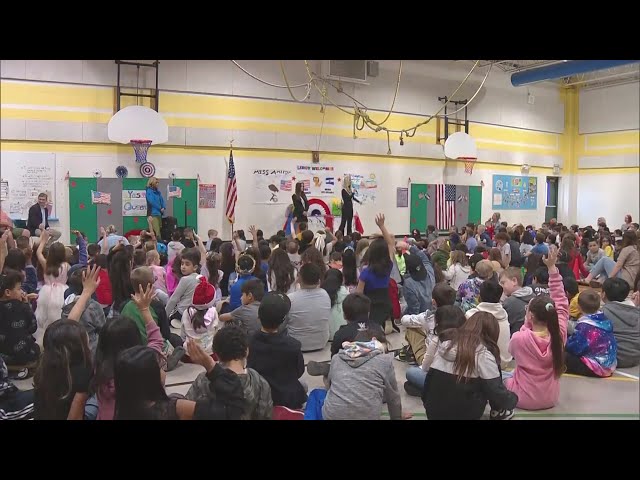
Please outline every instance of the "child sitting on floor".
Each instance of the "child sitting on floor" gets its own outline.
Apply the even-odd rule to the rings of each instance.
[[[244,412],[240,418],[244,420],[271,420],[273,403],[269,384],[255,369],[245,367],[248,353],[248,338],[245,332],[238,326],[232,325],[218,331],[213,338],[213,349],[221,365],[237,374],[243,387],[245,404]],[[206,397],[215,398],[215,392],[210,387],[210,383],[205,373],[201,373],[195,380],[186,395],[185,399],[196,401],[201,398]]]
[[[273,405],[287,407],[293,409],[300,409],[307,400],[306,387],[299,379],[304,373],[304,360],[301,350],[301,343],[279,330],[291,306],[290,298],[286,295],[278,292],[269,292],[262,300],[259,310],[261,330],[249,339],[249,354],[247,358],[247,366],[257,371],[270,384]]]
[[[579,375],[595,377],[610,377],[616,369],[617,361],[617,343],[613,333],[613,327],[611,321],[607,319],[600,308],[601,300],[600,296],[595,290],[589,289],[580,293],[578,302],[584,315],[579,318],[575,327],[575,331],[568,340],[566,345],[565,360],[567,367],[567,372]]]
[[[194,341],[209,355],[213,354],[212,346],[214,336],[220,325],[217,312],[214,306],[215,298],[215,288],[210,284],[204,276],[199,276],[193,295],[191,306],[185,310],[182,316],[182,327],[181,336],[185,341],[184,347],[186,351],[186,342],[190,339]],[[182,360],[191,364],[189,357],[185,356]]]

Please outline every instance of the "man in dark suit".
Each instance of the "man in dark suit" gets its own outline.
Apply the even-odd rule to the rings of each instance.
[[[48,212],[47,207],[48,197],[46,193],[40,193],[38,197],[38,203],[30,207],[28,215],[27,228],[30,231],[31,235],[39,237],[42,231],[48,230],[50,234],[49,245],[55,242],[60,238],[61,234],[60,232],[49,227],[48,218]]]

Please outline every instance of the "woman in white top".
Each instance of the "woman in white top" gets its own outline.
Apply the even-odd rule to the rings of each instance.
[[[459,286],[467,280],[470,273],[471,273],[471,269],[468,265],[468,260],[466,254],[460,250],[456,250],[451,253],[451,266],[443,272],[445,279],[449,281],[450,286],[457,291]]]

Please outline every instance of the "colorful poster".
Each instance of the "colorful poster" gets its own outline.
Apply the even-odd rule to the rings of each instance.
[[[147,216],[146,190],[122,190],[122,216]]]
[[[254,204],[289,204],[292,202],[291,197],[297,180],[296,176],[291,170],[283,169],[256,169],[252,171],[253,183],[253,188]]]
[[[305,182],[305,193],[309,196],[331,196],[335,195],[338,179],[334,167],[326,165],[297,165],[297,175],[296,182],[301,181]]]
[[[508,210],[533,210],[537,209],[537,177],[501,175],[493,175],[492,192],[493,199],[492,206],[495,209]]]
[[[8,199],[9,188],[8,181],[2,180],[0,183],[0,200],[4,201]]]
[[[378,190],[377,187],[377,179],[375,173],[371,173],[367,175],[363,175],[351,173],[352,190],[354,191],[358,200],[363,204],[370,203],[375,203]]]
[[[399,208],[408,207],[408,188],[397,187],[397,207]]]
[[[199,184],[199,208],[216,208],[216,184]]]

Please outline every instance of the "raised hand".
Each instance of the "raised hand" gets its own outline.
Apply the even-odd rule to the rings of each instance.
[[[100,227],[99,234],[101,239],[106,237],[106,231],[104,227]]]
[[[82,276],[83,294],[86,294],[90,296],[95,292],[100,282],[99,274],[101,270],[100,266],[94,265],[83,271]]]
[[[378,214],[377,216],[376,214],[375,221],[376,225],[380,228],[383,228],[385,223],[385,215],[383,214]]]
[[[547,267],[550,271],[553,268],[555,268],[558,256],[558,248],[554,245],[550,245],[548,249],[548,255],[544,257],[543,258],[543,262]]]
[[[48,230],[44,230],[42,231],[41,232],[40,239],[46,244],[50,238],[51,236]]]
[[[216,363],[210,355],[208,355],[196,341],[190,338],[187,342],[187,353],[192,361],[192,362],[202,366],[209,372],[214,368]]]
[[[146,289],[143,289],[142,285],[139,285],[139,291],[131,295],[132,299],[140,311],[144,310],[149,309],[152,301],[156,297],[156,292],[152,285],[148,284]]]

